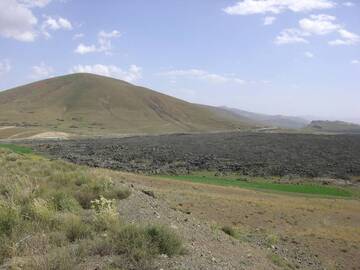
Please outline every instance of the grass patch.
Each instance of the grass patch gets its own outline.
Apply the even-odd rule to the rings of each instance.
[[[34,155],[22,155],[0,147],[0,269],[6,264],[6,269],[91,269],[86,267],[86,263],[92,261],[95,255],[99,263],[104,263],[104,269],[150,269],[153,265],[155,258],[161,254],[172,256],[180,253],[182,249],[182,242],[178,236],[166,227],[149,225],[143,226],[128,225],[122,220],[117,208],[119,203],[130,195],[130,190],[120,183],[101,173],[84,166],[79,166],[61,161],[54,161]]]
[[[277,266],[281,267],[283,269],[291,270],[296,268],[290,263],[280,256],[276,254],[272,253],[273,254],[268,255],[268,259],[274,264]]]
[[[21,146],[13,144],[0,144],[0,148],[3,148],[8,149],[18,154],[31,154],[33,152],[31,148]]]
[[[348,190],[341,188],[328,186],[324,186],[313,184],[285,184],[275,183],[270,181],[260,180],[247,181],[247,178],[234,179],[236,178],[227,178],[212,176],[188,175],[181,175],[179,176],[160,176],[163,178],[186,181],[197,183],[209,184],[214,185],[225,186],[229,186],[250,189],[270,191],[284,192],[304,194],[327,196],[348,197],[352,197],[352,192]]]
[[[236,239],[240,238],[239,237],[239,234],[233,227],[229,226],[223,226],[221,229],[223,232]]]

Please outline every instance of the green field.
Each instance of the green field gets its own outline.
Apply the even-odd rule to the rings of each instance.
[[[189,175],[182,175],[178,176],[160,176],[164,178],[177,180],[188,181],[196,183],[210,184],[214,185],[227,186],[232,186],[241,188],[261,190],[268,191],[287,192],[305,194],[328,196],[348,197],[352,197],[352,192],[346,189],[336,187],[316,185],[317,184],[282,184],[264,180],[253,180],[249,181],[246,179],[240,178],[242,179],[230,178],[225,178],[213,176]]]
[[[13,144],[0,144],[0,148],[4,148],[9,149],[18,154],[28,154],[32,153],[32,149],[30,148],[17,145]]]

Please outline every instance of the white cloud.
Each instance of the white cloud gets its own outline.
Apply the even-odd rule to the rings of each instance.
[[[236,3],[235,5],[227,7],[223,10],[227,13],[231,15],[240,15],[263,14],[269,13],[278,14],[286,11],[299,12],[309,12],[315,10],[334,8],[336,4],[332,1],[328,0],[244,0]]]
[[[95,52],[97,51],[97,47],[94,45],[90,45],[88,46],[81,43],[77,46],[77,47],[74,52],[82,55],[85,54]]]
[[[305,57],[310,58],[314,58],[314,54],[308,51],[309,52],[305,52],[304,55]]]
[[[0,62],[0,76],[4,74],[9,72],[11,70],[11,66],[9,61],[7,60],[3,60],[1,61]]]
[[[78,33],[73,36],[73,40],[75,40],[83,38],[85,35],[82,33]]]
[[[299,21],[299,25],[302,30],[308,33],[319,35],[325,35],[333,32],[341,28],[341,26],[333,22],[337,21],[336,20],[336,17],[328,15],[322,14],[318,15],[312,15],[308,18],[305,18]]]
[[[56,31],[59,30],[71,30],[74,28],[73,27],[70,21],[67,19],[61,17],[55,18],[48,16],[45,15],[44,17],[45,19],[42,24],[41,29],[42,29],[42,33],[47,37],[49,37],[51,36],[48,30]]]
[[[45,17],[45,21],[43,23],[43,29],[58,30],[62,29],[67,30],[72,30],[72,25],[70,21],[66,19],[61,17],[57,18],[57,19],[50,16],[43,16]]]
[[[329,44],[333,46],[348,45],[356,45],[360,43],[360,36],[354,33],[348,31],[344,29],[340,29],[338,32],[341,37],[341,39],[337,39],[329,42]]]
[[[33,79],[37,80],[40,79],[48,78],[54,71],[53,67],[47,65],[43,62],[39,64],[41,65],[36,65],[31,68],[31,71],[30,78]]]
[[[357,60],[353,60],[352,59],[351,64],[360,64],[360,60],[355,59]]]
[[[309,37],[313,35],[321,35],[321,36],[335,33],[339,34],[340,38],[327,43],[334,46],[339,45],[355,45],[360,43],[360,36],[345,29],[344,26],[337,23],[337,18],[334,16],[323,14],[318,15],[311,15],[307,18],[304,18],[299,21],[299,28],[293,28],[284,30],[276,37],[274,42],[279,45],[297,43],[308,43],[308,40],[303,37]]]
[[[299,43],[308,43],[307,39],[304,38],[307,36],[308,36],[308,34],[298,29],[292,28],[288,29],[284,29],[275,39],[274,43],[278,45],[290,44]]]
[[[355,3],[351,2],[344,2],[343,5],[347,7],[351,7],[355,6]]]
[[[12,38],[24,42],[30,42],[35,40],[36,36],[36,32],[35,27],[37,23],[37,19],[34,15],[30,9],[14,0],[0,0],[0,35],[6,38]]]
[[[51,37],[47,30],[57,30],[62,29],[69,30],[73,29],[71,23],[67,19],[60,17],[56,19],[46,16],[44,22],[38,27],[38,20],[32,11],[32,8],[42,8],[49,4],[52,0],[0,0],[0,36],[7,38],[12,38],[19,41],[26,42],[33,42],[41,32],[43,34],[47,37]]]
[[[264,25],[271,25],[275,22],[276,18],[277,17],[270,16],[266,16],[264,19]]]
[[[166,76],[170,76],[173,79],[177,77],[185,77],[199,79],[206,81],[210,83],[233,83],[242,84],[246,83],[245,81],[239,78],[232,76],[218,75],[220,74],[211,73],[207,71],[198,69],[189,69],[187,70],[172,70],[160,73],[160,75]]]
[[[82,43],[78,45],[74,52],[77,53],[81,54],[85,54],[95,52],[103,52],[107,54],[111,54],[112,46],[112,40],[113,38],[117,38],[121,36],[120,32],[116,30],[114,30],[110,32],[100,31],[98,34],[98,44],[96,45],[86,45],[82,44]]]
[[[27,7],[40,7],[40,8],[44,7],[49,4],[52,0],[19,0],[21,4],[22,4]]]
[[[70,71],[72,73],[91,73],[104,76],[111,77],[119,79],[130,82],[135,82],[142,78],[142,68],[132,64],[128,70],[124,70],[116,66],[112,65],[107,65],[97,64],[95,65],[78,65],[73,67]]]

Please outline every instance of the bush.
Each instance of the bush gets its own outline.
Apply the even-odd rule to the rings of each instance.
[[[20,221],[20,215],[19,211],[15,206],[8,204],[10,203],[1,202],[0,200],[0,236],[5,235],[10,235],[13,229]]]
[[[117,231],[113,232],[111,238],[113,242],[114,250],[118,255],[124,255],[124,258],[126,258],[128,264],[129,264],[135,269],[147,269],[151,267],[153,257],[155,256],[156,252],[152,247],[150,239],[147,233],[143,228],[133,225],[129,225],[124,227]]]
[[[146,230],[151,240],[152,245],[154,245],[158,250],[160,254],[165,254],[169,256],[173,256],[174,255],[179,254],[183,251],[182,242],[180,238],[173,232],[167,228],[163,226],[152,226],[146,229]]]
[[[91,201],[95,200],[99,198],[99,194],[87,186],[86,186],[82,188],[74,194],[75,199],[76,199],[83,209],[90,209],[91,207]]]
[[[73,214],[66,214],[61,217],[61,221],[63,229],[67,238],[70,242],[73,242],[80,239],[83,239],[91,235],[91,231],[89,225],[83,222],[81,218],[81,217],[78,216]]]
[[[52,200],[52,202],[56,211],[64,211],[75,212],[79,210],[80,208],[80,206],[76,199],[70,195],[67,194],[63,192],[57,192],[53,195]]]
[[[223,226],[221,229],[222,231],[232,237],[237,239],[239,236],[238,232],[232,227],[230,226]]]
[[[55,212],[50,203],[44,199],[40,198],[35,198],[37,199],[34,199],[30,207],[30,214],[32,218],[46,224],[51,224],[55,217]]]

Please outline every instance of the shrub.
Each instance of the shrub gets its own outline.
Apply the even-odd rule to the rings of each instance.
[[[52,202],[56,211],[64,211],[75,212],[79,210],[80,208],[80,206],[76,199],[70,195],[63,192],[56,192],[53,196],[52,198]]]
[[[33,201],[30,208],[30,214],[33,219],[37,220],[46,224],[50,224],[53,220],[55,217],[55,213],[54,208],[53,210],[50,203],[44,199],[40,198],[37,198],[33,200]]]
[[[118,225],[119,225],[119,218],[118,213],[114,205],[114,200],[109,200],[101,196],[100,197],[100,198],[95,200],[91,202],[91,208],[95,211],[94,222],[95,228],[99,231],[103,231],[114,228]]]
[[[14,227],[19,223],[21,219],[19,211],[15,206],[9,203],[1,202],[0,200],[0,236],[5,235],[10,235]]]
[[[91,201],[92,201],[99,198],[99,197],[98,193],[93,190],[89,187],[87,186],[85,186],[82,188],[74,194],[75,199],[76,199],[83,209],[90,209],[91,207]]]
[[[103,196],[109,199],[117,199],[122,200],[127,198],[131,195],[131,191],[129,189],[117,187],[114,187],[114,188],[103,193]]]
[[[151,242],[149,237],[147,233],[143,228],[133,225],[128,225],[114,232],[111,237],[113,244],[115,252],[119,255],[124,255],[128,263],[135,269],[148,269],[152,264],[152,260],[156,253],[156,250],[152,248]]]
[[[158,250],[160,254],[165,254],[169,256],[174,256],[172,255],[180,254],[183,250],[182,242],[180,238],[173,232],[169,229],[163,226],[152,226],[146,229],[146,230],[151,240],[152,245],[154,245]]]
[[[233,227],[229,226],[223,226],[221,229],[222,231],[232,237],[237,239],[238,237],[239,239],[239,235],[238,233]]]
[[[81,218],[81,217],[78,216],[73,214],[66,214],[61,216],[61,221],[63,229],[67,238],[70,242],[73,242],[79,239],[83,239],[91,235],[91,231],[89,225],[83,222]]]

